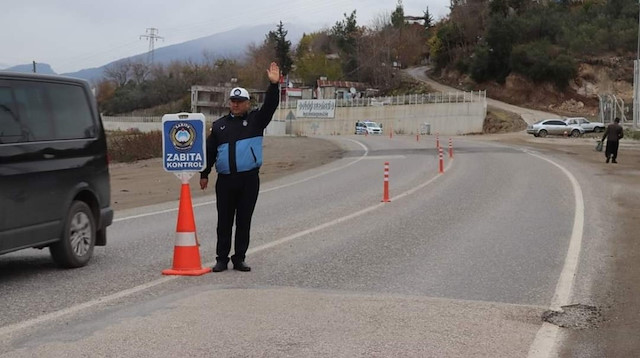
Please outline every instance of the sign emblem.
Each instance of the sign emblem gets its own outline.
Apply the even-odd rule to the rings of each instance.
[[[186,151],[192,148],[196,138],[196,131],[192,124],[187,122],[180,122],[173,125],[170,131],[169,135],[172,143],[177,150],[182,151]]]

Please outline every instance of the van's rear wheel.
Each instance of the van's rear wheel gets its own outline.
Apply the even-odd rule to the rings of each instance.
[[[85,266],[91,258],[94,249],[96,238],[96,226],[94,217],[92,211],[86,203],[79,201],[74,201],[71,206],[65,221],[61,235],[61,240],[51,245],[50,250],[53,259],[59,266],[67,268],[73,268]]]

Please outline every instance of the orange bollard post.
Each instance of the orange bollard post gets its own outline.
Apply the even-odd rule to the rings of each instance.
[[[443,155],[443,151],[441,147],[438,148],[439,154],[439,172],[440,174],[444,173],[444,164]]]
[[[389,162],[385,162],[384,165],[384,174],[383,193],[383,197],[382,202],[390,202],[389,195]]]
[[[440,148],[439,135],[440,134],[436,133],[436,148]]]
[[[174,275],[199,276],[211,271],[211,268],[202,268],[199,250],[199,244],[197,238],[190,191],[188,182],[183,182],[181,190],[175,241],[172,269],[163,270],[162,275]]]
[[[453,158],[453,153],[452,138],[449,138],[449,158]]]

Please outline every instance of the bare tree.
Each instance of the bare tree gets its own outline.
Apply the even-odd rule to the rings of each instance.
[[[117,87],[121,87],[125,85],[130,78],[131,70],[131,61],[127,59],[115,63],[106,67],[104,71],[104,75],[107,79],[111,80],[115,83]]]
[[[268,79],[265,74],[265,72],[271,62],[276,60],[275,47],[265,41],[263,44],[258,46],[254,44],[248,46],[247,53],[248,60],[240,71],[240,75],[238,81],[245,86],[256,88],[263,88],[267,86]]]
[[[461,31],[463,38],[463,53],[469,53],[471,47],[473,49],[478,41],[479,34],[484,34],[487,27],[489,15],[489,0],[467,0],[463,2],[458,2],[451,9],[450,19],[454,22]]]
[[[371,26],[371,30],[376,32],[381,31],[390,26],[391,26],[391,13],[388,11],[383,11],[374,17],[370,26]]]
[[[136,84],[142,84],[147,78],[150,73],[150,67],[147,63],[143,62],[136,62],[130,64],[130,68],[131,78]]]

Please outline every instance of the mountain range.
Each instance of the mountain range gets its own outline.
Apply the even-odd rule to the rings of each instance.
[[[199,64],[207,59],[229,58],[241,61],[245,59],[248,46],[252,44],[260,45],[270,30],[275,32],[278,26],[271,24],[260,25],[240,27],[227,31],[185,42],[155,49],[153,55],[153,63],[158,64],[167,64],[173,61],[191,61]],[[123,60],[130,60],[136,62],[147,61],[149,53],[140,54],[116,60],[99,67],[83,69],[79,71],[61,74],[65,76],[80,78],[93,82],[102,79],[105,68]],[[298,43],[304,33],[309,33],[317,30],[305,25],[284,24],[284,29],[288,32],[286,37],[294,45]],[[33,72],[33,64],[26,64],[6,68],[5,71],[24,72]],[[43,63],[36,63],[36,72],[46,74],[56,74],[49,64]]]

